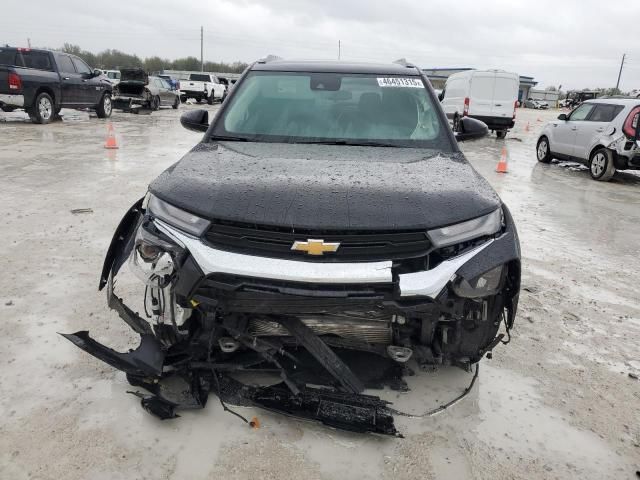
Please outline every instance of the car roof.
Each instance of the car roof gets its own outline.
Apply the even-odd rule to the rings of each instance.
[[[271,71],[333,73],[357,73],[380,74],[413,76],[419,76],[421,72],[414,66],[405,66],[397,64],[368,63],[339,61],[311,61],[303,60],[299,61],[279,60],[266,62],[264,61],[258,61],[252,65],[251,70],[256,71]]]
[[[640,104],[640,99],[636,98],[608,98],[604,98],[590,99],[582,103],[592,103],[597,104],[601,103],[606,104],[631,105]]]

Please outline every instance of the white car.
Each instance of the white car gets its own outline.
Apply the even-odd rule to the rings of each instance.
[[[562,114],[556,119],[545,126],[538,140],[536,150],[538,162],[549,163],[553,158],[578,161],[587,165],[593,179],[603,181],[611,179],[616,170],[634,169],[640,171],[640,142],[638,138],[638,120],[640,116],[640,99],[622,98],[602,98],[604,99],[587,100],[568,114]]]
[[[120,81],[121,79],[121,72],[118,70],[102,70],[103,73],[115,87]]]
[[[504,138],[508,130],[513,128],[515,122],[516,108],[518,102],[519,74],[498,70],[470,70],[457,73],[448,77],[445,87],[440,95],[441,105],[447,116],[453,123],[454,131],[458,131],[459,120],[465,116],[477,119],[485,123],[491,131],[495,131],[498,138]]]

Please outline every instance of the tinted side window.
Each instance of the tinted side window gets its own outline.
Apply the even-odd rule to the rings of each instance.
[[[620,105],[614,105],[598,104],[595,108],[588,121],[601,122],[609,122],[613,121],[618,114],[622,111],[624,107]]]
[[[60,72],[67,73],[77,73],[70,57],[66,55],[58,55],[56,59],[58,66]]]
[[[590,113],[594,106],[593,104],[583,104],[573,110],[570,115],[569,120],[574,121],[580,121],[584,120]]]
[[[4,50],[0,49],[0,65],[14,65],[15,61],[16,51],[12,49],[13,50]]]
[[[46,52],[24,51],[18,50],[16,54],[16,61],[15,65],[30,68],[51,71],[52,67],[49,54]]]
[[[91,73],[91,70],[85,62],[78,58],[73,57],[72,60],[77,72],[81,74],[84,74]]]

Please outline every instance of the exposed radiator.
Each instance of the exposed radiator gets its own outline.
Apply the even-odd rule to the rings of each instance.
[[[392,339],[391,316],[387,314],[383,315],[378,312],[360,312],[346,313],[338,315],[327,315],[297,316],[300,320],[314,331],[317,335],[334,335],[344,338],[352,339],[373,344],[390,344]],[[285,336],[289,335],[286,329],[276,321],[262,318],[257,318],[250,321],[249,328],[250,333],[257,336]]]

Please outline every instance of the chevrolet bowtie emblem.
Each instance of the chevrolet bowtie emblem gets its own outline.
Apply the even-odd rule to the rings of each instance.
[[[309,255],[322,255],[329,252],[336,252],[341,244],[339,243],[325,243],[324,240],[318,239],[308,239],[306,242],[302,241],[295,241],[292,246],[290,250],[305,252]]]

